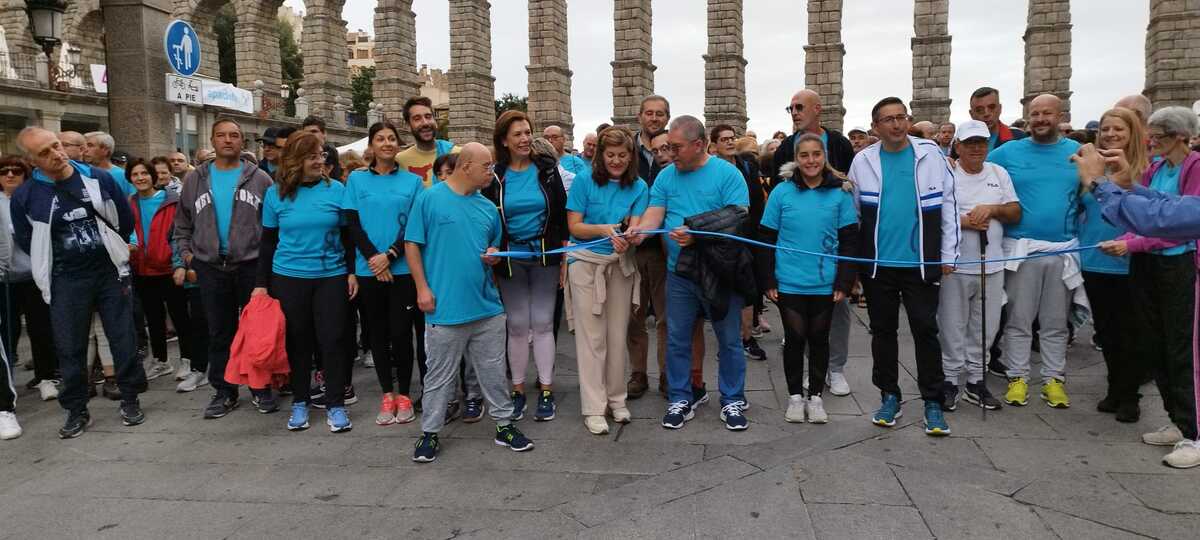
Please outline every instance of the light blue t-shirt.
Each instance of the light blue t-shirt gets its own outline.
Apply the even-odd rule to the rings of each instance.
[[[143,197],[139,195],[136,198],[139,208],[139,212],[143,237],[147,243],[149,240],[152,220],[154,215],[165,200],[167,193],[163,190],[159,190],[149,197]]]
[[[988,155],[987,160],[1005,168],[1010,175],[1022,209],[1022,216],[1018,224],[1005,224],[1005,236],[1018,239],[1025,238],[1053,242],[1066,242],[1077,236],[1077,215],[1079,210],[1077,169],[1070,158],[1080,146],[1076,141],[1064,137],[1051,144],[1039,144],[1030,137],[1008,142]]]
[[[898,152],[879,151],[882,175],[878,222],[876,232],[876,251],[878,259],[897,261],[913,261],[912,264],[879,263],[880,266],[897,267],[918,267],[920,259],[919,246],[919,211],[915,181],[915,153],[911,144]]]
[[[1181,195],[1179,183],[1181,166],[1174,166],[1167,161],[1157,170],[1151,179],[1149,188],[1156,191],[1172,195]],[[1171,256],[1178,255],[1194,251],[1195,247],[1195,242],[1187,242],[1178,246],[1162,249],[1154,250],[1151,252],[1158,255]]]
[[[646,209],[649,198],[649,189],[646,183],[639,178],[632,184],[622,189],[617,180],[608,180],[604,186],[598,186],[590,174],[576,179],[569,191],[566,206],[568,211],[582,214],[582,223],[587,224],[605,224],[624,223],[626,218],[640,216]],[[612,244],[605,242],[589,248],[594,253],[608,255],[613,253]],[[595,239],[582,240],[572,236],[572,241],[578,243]]]
[[[389,174],[378,174],[370,170],[358,170],[351,172],[347,180],[342,209],[356,211],[362,228],[373,246],[380,252],[385,252],[397,239],[402,237],[412,205],[423,188],[422,178],[401,168]],[[373,277],[366,259],[356,248],[355,274],[359,276]],[[393,275],[406,275],[410,273],[407,263],[401,251],[400,257],[391,264],[390,269]]]
[[[454,325],[472,322],[501,314],[504,309],[492,278],[491,269],[481,257],[489,247],[499,247],[502,234],[500,217],[494,204],[477,192],[461,196],[445,182],[435,184],[419,194],[412,208],[405,231],[405,240],[421,246],[422,261],[426,280],[435,297],[435,311],[426,315],[426,323],[436,325]]]
[[[222,170],[217,168],[214,163],[210,163],[209,168],[213,210],[215,215],[218,232],[219,244],[219,251],[222,255],[227,253],[228,242],[235,192],[241,177],[242,169],[240,165],[230,170]]]
[[[524,171],[516,171],[510,168],[506,171],[504,181],[504,198],[503,202],[504,216],[507,221],[508,234],[511,239],[519,241],[526,241],[534,239],[540,234],[547,215],[546,199],[538,183],[538,169],[531,164]]]
[[[988,141],[988,147],[989,153],[996,148],[998,142],[999,132],[994,132],[990,134]]]
[[[576,180],[589,175],[591,171],[591,167],[589,163],[577,155],[567,153],[560,158],[559,164],[566,170],[576,175]]]
[[[1080,245],[1093,245],[1100,242],[1112,240],[1125,232],[1115,227],[1103,219],[1100,206],[1093,194],[1089,192],[1080,197],[1083,207],[1078,231]],[[1129,256],[1117,257],[1109,255],[1098,249],[1090,249],[1079,252],[1082,271],[1125,275],[1129,273]]]
[[[778,231],[777,246],[835,255],[838,253],[838,229],[857,222],[857,213],[852,196],[838,187],[811,189],[806,186],[799,186],[794,180],[780,183],[769,195],[761,222],[762,225]],[[837,260],[780,250],[776,252],[775,273],[779,291],[787,294],[810,295],[830,295],[835,281],[837,268]]]
[[[665,216],[662,228],[670,230],[683,225],[686,218],[732,205],[749,207],[749,195],[745,180],[738,168],[726,161],[710,156],[705,165],[694,171],[681,172],[672,164],[663,169],[654,181],[650,191],[649,207],[665,207]],[[668,270],[673,273],[681,247],[675,242],[663,234],[668,256]]]
[[[136,188],[127,180],[125,169],[115,165],[113,165],[109,170],[109,172],[116,184],[127,197],[132,196],[136,193]]]
[[[277,274],[294,278],[312,279],[346,275],[345,249],[341,240],[341,227],[344,223],[340,214],[345,189],[341,182],[322,180],[310,186],[302,186],[297,189],[295,198],[281,199],[276,185],[272,185],[264,195],[262,206],[262,227],[279,229],[279,238],[272,264],[272,271]]]

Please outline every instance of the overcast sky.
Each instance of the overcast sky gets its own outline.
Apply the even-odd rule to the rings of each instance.
[[[1076,128],[1097,117],[1122,95],[1141,92],[1144,82],[1144,42],[1148,16],[1147,0],[1073,0],[1072,111]],[[1021,0],[987,2],[956,0],[952,2],[949,25],[953,50],[951,72],[952,121],[966,120],[967,97],[974,88],[985,85],[999,88],[1007,122],[1019,115],[1023,81],[1023,61],[1027,3]],[[846,0],[843,16],[844,70],[846,128],[869,123],[869,109],[877,99],[891,95],[911,100],[912,0]],[[792,93],[804,86],[804,46],[807,42],[807,12],[804,0],[745,0],[744,27],[749,126],[762,137],[791,126],[784,109]],[[706,38],[706,2],[702,0],[653,0],[653,35],[656,91],[670,98],[673,114],[703,115]],[[573,117],[579,133],[611,120],[612,106],[613,13],[611,0],[576,0],[568,3],[570,68],[574,71],[572,86]],[[526,0],[491,0],[493,63],[496,93],[527,94],[528,32]],[[416,0],[418,64],[445,69],[449,68],[448,0]],[[347,0],[344,13],[349,28],[372,31],[374,0]],[[299,0],[287,0],[288,5],[301,6]]]

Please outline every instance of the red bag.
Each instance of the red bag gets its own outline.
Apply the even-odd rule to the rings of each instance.
[[[224,375],[227,382],[236,385],[246,385],[253,389],[261,389],[270,386],[279,386],[287,382],[290,371],[286,349],[286,321],[278,301],[267,295],[252,296],[242,311],[237,331],[231,344],[229,361]]]

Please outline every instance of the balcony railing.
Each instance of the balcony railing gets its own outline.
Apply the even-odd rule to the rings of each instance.
[[[0,57],[0,80],[36,87],[47,87],[46,82],[43,77],[38,77],[38,56],[8,53],[2,53]],[[95,92],[93,83],[90,64],[77,64],[73,69],[60,69],[51,75],[55,80],[53,88],[60,91],[76,91]],[[58,66],[63,68],[67,66]]]

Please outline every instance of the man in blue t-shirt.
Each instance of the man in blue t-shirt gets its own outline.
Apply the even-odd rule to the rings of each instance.
[[[107,171],[127,198],[131,196],[137,191],[126,178],[124,169],[113,163],[113,154],[116,143],[110,134],[98,131],[88,133],[84,136],[85,142],[83,157],[88,164]]]
[[[672,230],[665,243],[667,250],[667,372],[669,405],[661,425],[676,430],[693,417],[693,409],[707,400],[707,394],[698,399],[693,394],[690,376],[692,364],[692,335],[697,315],[709,308],[702,303],[702,288],[698,285],[674,272],[681,248],[694,244],[695,239],[682,224],[686,218],[728,206],[749,207],[749,196],[745,181],[736,166],[706,153],[708,143],[703,123],[694,117],[685,115],[672,120],[668,136],[668,143],[675,155],[674,163],[661,171],[651,187],[650,201],[641,223],[631,231],[653,230],[660,227]],[[723,318],[711,320],[719,345],[719,384],[721,395],[721,417],[729,430],[745,430],[749,425],[743,412],[746,407],[744,391],[745,360],[740,331],[741,311],[744,301],[740,294],[729,289],[728,310]],[[636,235],[635,243],[645,239]]]
[[[992,152],[987,160],[1004,168],[1010,175],[1021,209],[1021,220],[1004,227],[1004,251],[1006,256],[1070,248],[1077,245],[1077,216],[1080,206],[1078,194],[1076,165],[1070,159],[1081,145],[1062,136],[1059,130],[1062,103],[1060,98],[1050,94],[1043,94],[1033,99],[1028,106],[1031,137],[1010,142]],[[1064,385],[1071,292],[1064,277],[1065,264],[1078,265],[1078,257],[1074,254],[1021,260],[1017,269],[1006,271],[1007,317],[1003,330],[1005,346],[1003,362],[1009,382],[1004,401],[1012,405],[1027,405],[1033,325],[1036,319],[1039,327],[1042,384],[1042,398],[1050,407],[1065,408],[1070,404]]]
[[[506,352],[506,316],[489,267],[500,260],[489,255],[496,252],[502,236],[500,217],[495,205],[478,192],[493,180],[494,162],[487,148],[478,143],[469,143],[462,148],[454,171],[450,177],[419,194],[410,211],[405,229],[405,257],[417,290],[417,305],[426,315],[425,340],[427,367],[423,382],[422,436],[417,442],[412,459],[416,462],[435,461],[440,445],[438,434],[445,425],[446,404],[456,395],[460,361],[465,360],[474,366],[490,415],[496,423],[495,443],[519,452],[532,449],[534,444],[512,424],[513,403],[508,392]]]

